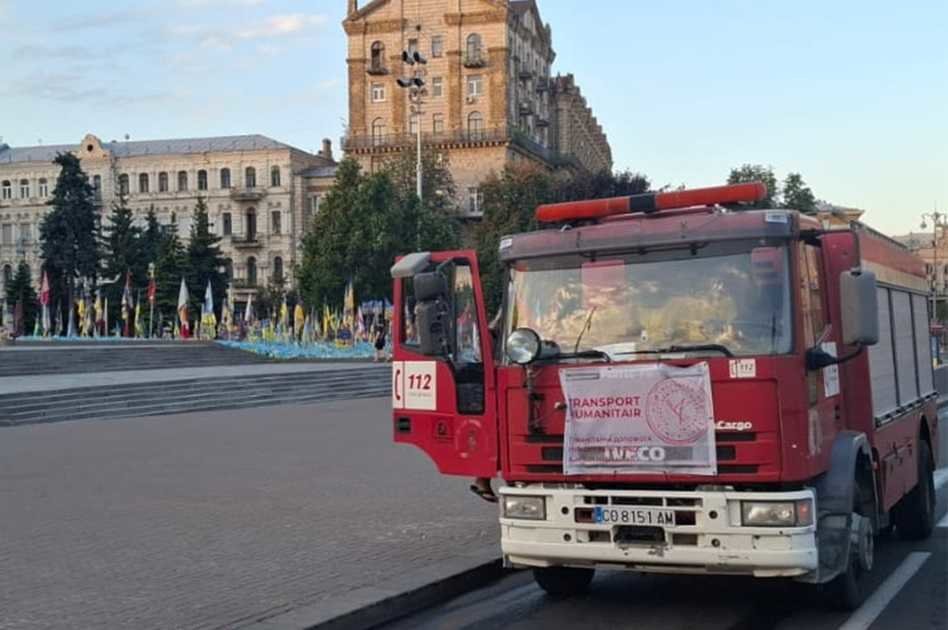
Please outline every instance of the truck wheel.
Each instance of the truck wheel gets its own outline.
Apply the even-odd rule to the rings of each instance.
[[[535,568],[533,572],[536,583],[550,596],[559,599],[565,598],[580,594],[586,591],[594,576],[595,570],[593,569],[566,567],[545,567],[543,568]]]
[[[853,611],[861,605],[867,596],[866,577],[872,570],[874,562],[874,538],[875,534],[871,518],[858,513],[865,510],[865,505],[875,503],[864,499],[872,497],[872,489],[866,485],[869,481],[864,481],[856,485],[854,500],[854,510],[851,516],[852,522],[850,534],[850,553],[845,571],[825,585],[824,591],[827,596],[827,602],[832,608],[847,611]]]
[[[935,522],[935,491],[931,449],[927,442],[920,440],[918,461],[919,471],[917,485],[895,505],[893,520],[901,537],[911,540],[921,540],[929,537],[933,530]]]

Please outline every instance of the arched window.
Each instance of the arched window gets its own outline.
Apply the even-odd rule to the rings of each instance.
[[[476,33],[471,33],[466,40],[466,55],[468,63],[477,62],[480,60],[482,45],[482,40],[480,35]]]
[[[278,209],[271,212],[271,233],[276,234],[281,234],[282,229],[281,220],[281,213]]]
[[[245,236],[247,241],[252,241],[256,240],[257,229],[256,220],[256,213],[254,208],[250,208],[246,211],[245,218]]]
[[[482,114],[478,112],[471,112],[468,117],[468,133],[471,139],[478,139],[483,135],[484,129],[484,122]]]
[[[245,188],[256,188],[256,175],[254,167],[246,167],[245,172]]]
[[[139,181],[138,185],[139,189],[139,193],[149,193],[149,175],[146,173],[141,173],[139,176]]]
[[[177,191],[188,191],[188,181],[187,172],[182,170],[178,172],[177,177]]]
[[[205,191],[208,189],[208,185],[207,170],[199,170],[197,174],[197,186],[198,190]]]
[[[46,178],[41,178],[39,181],[39,197],[47,197],[49,193],[48,186],[48,182]]]
[[[385,134],[385,124],[383,118],[376,118],[373,122],[371,127],[372,133],[373,145],[377,146],[382,144],[383,138]]]
[[[12,279],[12,267],[9,263],[3,266],[3,275],[4,287],[8,286]]]
[[[246,264],[246,275],[247,285],[252,287],[256,286],[257,280],[257,274],[256,259],[252,256],[247,259]]]
[[[385,64],[385,47],[383,43],[379,41],[375,41],[371,46],[371,55],[370,70],[375,71],[379,71],[384,70]]]
[[[158,176],[158,184],[159,192],[168,192],[169,183],[168,180],[168,174],[165,172],[160,172]]]
[[[28,198],[30,195],[30,190],[29,181],[26,179],[20,179],[20,198]]]
[[[2,199],[12,199],[12,183],[8,180],[4,180],[2,183]]]
[[[231,173],[230,169],[225,167],[220,170],[220,188],[227,189],[231,187]]]
[[[222,215],[222,236],[230,236],[232,233],[232,216],[230,212],[224,212]]]
[[[273,166],[271,169],[271,187],[279,187],[281,184],[281,177],[280,170],[278,166]]]
[[[119,177],[119,193],[122,195],[129,195],[129,176],[126,174],[121,174]]]
[[[278,256],[273,259],[273,281],[278,284],[282,284],[283,280],[283,262],[282,257]]]

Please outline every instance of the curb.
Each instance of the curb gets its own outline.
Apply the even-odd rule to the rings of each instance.
[[[327,611],[326,603],[304,606],[269,618],[261,619],[249,627],[255,630],[361,630],[389,623],[434,605],[486,586],[504,577],[509,571],[503,568],[501,559],[496,559],[442,578],[428,582],[400,593],[386,593],[380,589],[369,588],[367,594],[376,600],[367,604],[352,606],[350,610]]]

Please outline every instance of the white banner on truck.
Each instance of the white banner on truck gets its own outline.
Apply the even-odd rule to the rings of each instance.
[[[660,364],[615,367],[605,366],[561,369],[560,380],[567,402],[563,457],[565,474],[647,474],[664,473],[715,475],[717,471],[712,394],[707,362],[687,367],[678,367]]]

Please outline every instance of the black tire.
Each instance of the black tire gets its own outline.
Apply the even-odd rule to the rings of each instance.
[[[919,469],[918,478],[918,484],[906,495],[899,502],[895,507],[893,513],[893,520],[900,537],[910,540],[920,540],[928,538],[932,533],[935,523],[935,491],[931,449],[926,441],[920,439],[918,462]]]
[[[850,543],[850,551],[845,571],[823,586],[826,602],[831,609],[846,611],[853,611],[860,607],[868,595],[867,578],[874,564],[874,535],[872,520],[868,514],[858,514],[867,510],[867,505],[874,508],[871,474],[868,479],[864,478],[856,485],[853,510],[854,514],[862,516],[865,536],[860,536],[864,541],[865,554],[861,554],[857,543]]]
[[[534,568],[533,573],[536,583],[550,596],[557,599],[567,598],[584,593],[588,588],[594,576],[595,569],[564,567],[546,567],[544,568]]]

